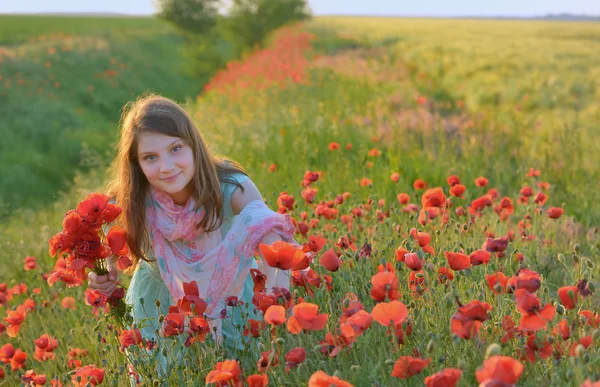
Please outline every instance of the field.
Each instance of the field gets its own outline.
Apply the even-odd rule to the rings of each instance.
[[[181,50],[182,38],[170,26],[151,18],[133,18],[10,16],[0,16],[0,113],[3,118],[0,123],[0,135],[3,139],[0,149],[0,218],[5,218],[16,208],[40,208],[55,201],[59,192],[70,187],[77,170],[87,170],[106,167],[112,155],[110,149],[117,131],[117,124],[123,104],[149,89],[181,101],[193,97],[202,89],[183,73],[185,58]]]
[[[316,251],[308,277],[293,271],[293,305],[286,304],[282,323],[270,317],[242,353],[227,353],[214,349],[211,339],[190,346],[190,359],[170,365],[167,380],[159,380],[153,367],[140,360],[156,358],[138,346],[128,347],[140,359],[130,371],[115,328],[97,321],[83,295],[86,285],[70,288],[59,282],[50,287],[45,279],[57,261],[48,254],[48,240],[61,230],[63,216],[90,192],[100,192],[106,179],[104,166],[60,172],[47,180],[75,178],[72,186],[44,207],[18,209],[0,225],[0,316],[0,361],[6,362],[0,385],[28,384],[27,370],[70,384],[76,381],[77,366],[95,365],[104,378],[103,385],[128,386],[128,372],[137,373],[147,385],[202,385],[219,376],[233,384],[254,374],[265,374],[272,386],[320,385],[346,385],[316,372],[321,371],[355,386],[452,385],[452,378],[461,375],[457,385],[582,386],[600,380],[599,324],[600,174],[600,25],[596,23],[320,17],[297,29],[284,30],[272,38],[271,47],[216,75],[205,92],[185,105],[214,151],[242,163],[272,209],[288,212],[297,224],[296,240]],[[110,105],[90,104],[80,120],[92,129],[99,114],[107,114],[105,130],[70,131],[74,139],[107,147],[115,141],[119,104],[149,85],[140,79],[137,89],[118,83]],[[140,20],[139,34],[125,34],[117,40],[123,51],[162,29]],[[59,154],[50,136],[29,153],[54,163]],[[73,110],[84,98],[73,89],[50,101]],[[191,89],[185,79],[161,78],[161,82],[179,98]],[[1,43],[26,40],[43,32],[0,31]],[[22,100],[9,99],[0,80],[0,96],[22,110],[28,105]],[[10,149],[22,149],[27,137],[17,132]],[[19,60],[34,63],[35,52],[9,60],[9,70]],[[57,340],[57,345],[43,346],[38,339],[45,333]],[[74,71],[67,60],[52,66],[65,74]],[[306,361],[285,354],[295,348],[304,348]],[[52,104],[39,120],[61,116]],[[311,316],[305,303],[316,304],[321,317]],[[31,74],[45,71],[42,58]],[[111,57],[96,50],[97,62]],[[97,72],[96,62],[81,62]],[[232,366],[230,374],[215,368]],[[38,125],[27,126],[40,136]],[[86,32],[74,22],[78,35]]]

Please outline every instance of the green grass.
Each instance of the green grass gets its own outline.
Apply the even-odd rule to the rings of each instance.
[[[296,335],[287,332],[285,326],[277,328],[278,342],[265,331],[244,354],[226,354],[201,345],[191,348],[196,357],[169,373],[168,382],[173,385],[201,385],[216,362],[239,355],[245,376],[257,373],[256,363],[261,351],[277,347],[280,365],[269,371],[270,385],[304,385],[317,369],[337,375],[357,386],[423,385],[424,378],[450,366],[464,370],[459,386],[477,385],[475,373],[485,359],[488,345],[501,342],[503,318],[510,315],[518,325],[520,317],[513,294],[494,295],[485,282],[485,275],[501,270],[509,277],[525,266],[541,274],[540,300],[560,308],[556,290],[585,278],[596,287],[596,294],[579,300],[576,308],[557,315],[538,335],[562,346],[564,357],[526,362],[519,386],[557,385],[579,386],[587,379],[599,380],[597,340],[582,357],[570,357],[569,350],[577,340],[599,330],[579,323],[567,342],[551,332],[564,317],[570,322],[579,321],[579,310],[600,311],[597,293],[599,288],[598,181],[598,111],[593,80],[597,70],[597,51],[583,48],[598,31],[595,24],[346,18],[318,18],[307,27],[326,37],[325,43],[314,42],[327,56],[313,59],[308,85],[290,84],[286,89],[245,90],[237,98],[211,93],[185,105],[214,151],[237,160],[245,167],[273,210],[280,192],[286,191],[297,199],[292,216],[298,220],[303,212],[320,223],[308,233],[328,238],[325,251],[350,231],[340,218],[361,206],[365,216],[355,219],[351,233],[359,250],[366,242],[374,248],[370,258],[361,258],[347,249],[339,272],[329,273],[315,260],[312,267],[320,275],[332,275],[332,292],[319,287],[311,297],[301,286],[294,289],[295,296],[319,305],[319,312],[330,314],[326,330]],[[105,182],[103,169],[97,168],[77,175],[73,188],[42,210],[19,210],[0,230],[0,249],[6,256],[1,265],[0,281],[12,286],[24,281],[30,289],[39,286],[42,293],[31,296],[43,306],[28,316],[18,339],[1,339],[32,353],[34,340],[45,331],[58,339],[57,361],[27,363],[27,368],[69,381],[68,369],[62,363],[69,348],[77,346],[91,350],[84,363],[104,367],[110,377],[106,384],[126,385],[125,357],[118,352],[114,332],[102,325],[94,332],[96,321],[83,301],[83,288],[48,287],[37,272],[23,272],[23,257],[35,255],[44,274],[51,270],[55,261],[47,255],[47,240],[60,230],[63,215],[90,191],[99,191]],[[397,345],[392,334],[376,322],[350,347],[332,359],[322,355],[317,347],[326,334],[337,329],[345,293],[354,292],[369,313],[376,303],[370,298],[371,279],[382,262],[393,262],[399,281],[400,301],[407,305],[413,330],[404,345]],[[448,193],[447,176],[457,174],[467,189],[464,199],[454,198],[448,224],[418,224],[416,214],[405,213],[395,197],[405,191],[419,205],[422,193],[412,187],[418,177]],[[516,232],[504,258],[492,257],[490,263],[459,272],[449,285],[437,282],[437,269],[448,265],[443,251],[479,250],[489,234],[501,236]],[[425,255],[424,277],[427,291],[416,297],[409,286],[409,268],[395,260],[394,251],[399,247],[421,251],[408,233],[413,226],[431,234],[435,255]],[[456,299],[465,304],[472,300],[486,301],[493,307],[477,338],[466,340],[453,336],[449,324],[458,307]],[[490,207],[476,219],[458,216],[453,210],[468,204],[492,187],[513,200],[516,213],[502,222]],[[392,377],[393,361],[416,350],[432,361],[422,373],[404,381]],[[544,206],[517,204],[520,189],[528,184],[537,192],[536,182],[549,182],[548,201]],[[314,206],[349,191],[352,197],[337,208],[340,216],[332,221],[317,217]],[[315,204],[303,201],[301,180],[307,170],[323,172],[317,183]],[[283,354],[295,346],[305,346],[308,359],[297,369],[285,374]],[[517,358],[527,339],[518,337],[501,345],[501,354]],[[77,299],[77,310],[62,311],[59,300],[67,294]],[[564,206],[565,214],[556,221],[546,215],[549,206]],[[577,103],[562,87],[572,88],[585,83]],[[525,231],[536,239],[521,238],[519,221],[527,219],[532,226]],[[487,188],[475,187],[474,178],[485,175],[491,182]],[[30,290],[9,302],[12,308],[32,294]],[[531,166],[542,171],[536,180],[525,176]],[[153,369],[138,369],[146,379],[156,378]],[[388,211],[390,216],[378,221],[377,210]],[[367,154],[373,147],[382,151],[378,158]],[[330,152],[328,145],[335,140],[342,147]],[[360,187],[362,178],[372,179],[372,186]],[[560,85],[547,82],[556,71]],[[397,184],[390,179],[391,172],[401,173]],[[427,98],[424,106],[416,103],[419,96]],[[17,382],[18,375],[10,374],[9,383]],[[521,264],[515,258],[519,252],[525,257]],[[337,44],[353,50],[339,50]]]
[[[154,18],[77,18],[71,17],[1,16],[3,30],[0,39],[4,44],[0,49],[0,113],[3,118],[0,124],[0,135],[3,139],[0,149],[0,193],[2,205],[0,216],[4,216],[19,207],[39,208],[54,201],[59,191],[65,189],[70,185],[76,170],[86,170],[97,167],[105,168],[113,153],[112,148],[122,107],[128,101],[147,91],[159,93],[179,101],[194,97],[201,90],[201,85],[191,77],[184,74],[183,38],[168,25]]]

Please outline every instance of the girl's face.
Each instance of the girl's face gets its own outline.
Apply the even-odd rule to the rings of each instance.
[[[175,204],[182,206],[186,203],[191,194],[191,181],[194,175],[194,157],[192,149],[180,138],[152,132],[141,133],[139,138],[138,151],[138,160],[144,174],[151,185],[158,189],[166,192],[170,194]]]

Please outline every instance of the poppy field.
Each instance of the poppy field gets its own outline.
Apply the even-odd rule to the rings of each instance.
[[[256,51],[218,73],[197,98],[185,105],[214,152],[242,163],[272,209],[291,216],[300,249],[282,243],[258,246],[270,265],[291,271],[291,289],[265,289],[264,275],[253,270],[254,297],[250,305],[231,297],[223,314],[257,308],[262,319],[248,319],[242,329],[248,341],[243,350],[228,352],[217,346],[202,315],[202,296],[192,282],[162,320],[160,344],[143,339],[134,325],[123,329],[103,318],[111,305],[106,298],[88,291],[81,266],[59,253],[56,235],[70,228],[64,214],[75,208],[81,218],[90,217],[88,194],[102,191],[105,171],[96,168],[76,175],[75,186],[42,211],[23,210],[0,225],[0,244],[3,254],[0,283],[0,385],[143,385],[276,386],[596,386],[600,384],[600,282],[599,127],[598,62],[600,27],[592,23],[352,18],[318,18],[306,24],[282,29],[275,34],[266,48]],[[167,358],[166,377],[156,375],[158,352]],[[106,249],[126,254],[110,237]],[[119,211],[105,204],[104,221]],[[155,300],[143,300],[146,308],[157,307]],[[186,355],[179,359],[176,354],[183,347]],[[123,287],[131,277],[122,274]]]

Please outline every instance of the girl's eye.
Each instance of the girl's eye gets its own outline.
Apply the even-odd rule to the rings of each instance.
[[[155,156],[151,155],[148,155],[150,156],[147,156],[143,159],[146,160],[152,161],[151,157],[152,158]]]
[[[172,148],[172,150],[176,152],[177,151],[182,148],[180,147],[182,146],[178,145]]]

